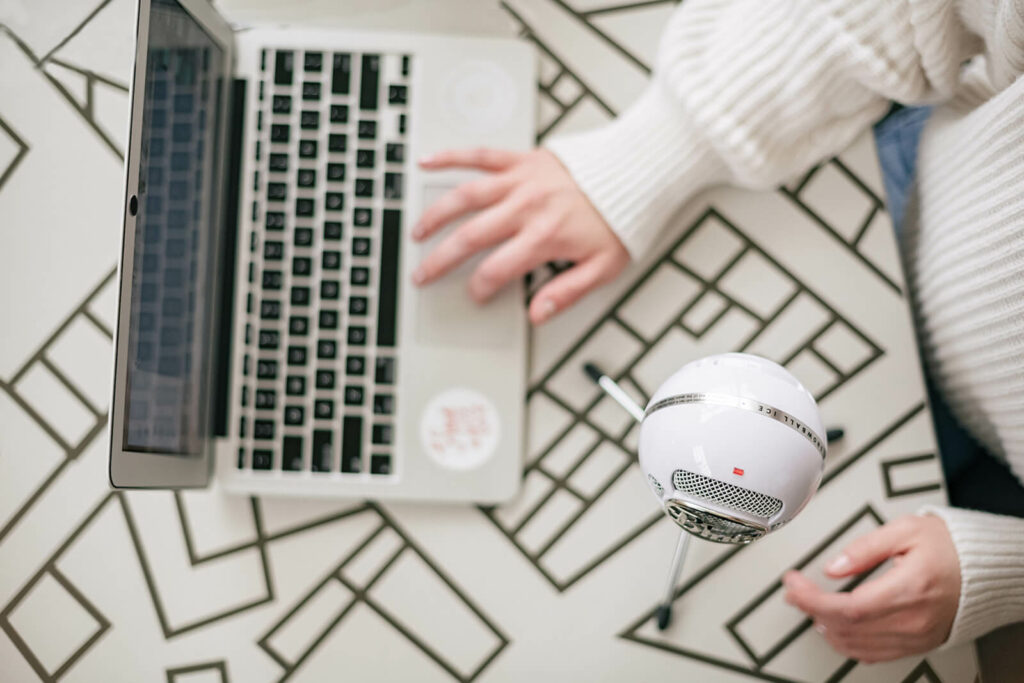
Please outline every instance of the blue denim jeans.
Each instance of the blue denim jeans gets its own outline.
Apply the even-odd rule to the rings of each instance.
[[[949,488],[950,499],[956,505],[1024,517],[1024,487],[1002,463],[993,458],[958,422],[925,369],[925,376],[942,464]],[[907,200],[914,177],[920,135],[931,111],[929,107],[897,108],[874,126],[874,134],[889,210],[898,239],[902,238]]]

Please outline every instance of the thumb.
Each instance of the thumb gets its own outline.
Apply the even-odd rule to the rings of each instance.
[[[910,534],[901,522],[887,524],[857,539],[847,546],[843,553],[832,559],[826,566],[825,571],[829,577],[838,578],[862,573],[872,569],[894,555],[903,551]]]

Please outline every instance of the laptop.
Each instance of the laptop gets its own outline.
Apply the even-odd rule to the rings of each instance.
[[[424,207],[472,175],[463,172],[421,173],[414,160],[444,148],[481,146],[527,149],[533,144],[535,55],[520,40],[293,28],[253,28],[235,32],[206,0],[139,0],[132,90],[110,432],[109,480],[117,488],[173,488],[217,485],[238,493],[450,501],[500,502],[513,496],[520,482],[524,424],[527,332],[522,285],[511,287],[485,308],[471,303],[465,285],[475,261],[422,291],[411,284],[411,273],[431,245],[413,243],[410,232]]]

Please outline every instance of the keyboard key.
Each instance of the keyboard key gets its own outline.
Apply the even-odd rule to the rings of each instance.
[[[266,320],[275,320],[280,318],[280,302],[273,300],[262,300],[260,306],[260,318]]]
[[[362,346],[366,344],[366,328],[362,326],[353,326],[348,329],[347,338],[349,345],[358,346]]]
[[[279,348],[280,338],[280,333],[275,330],[260,330],[259,334],[258,343],[259,349],[264,349],[271,350]]]
[[[398,116],[398,130],[400,134],[405,135],[407,131],[407,123],[406,114],[403,113]]]
[[[290,136],[290,126],[287,124],[272,124],[271,129],[271,142],[280,143],[288,143]]]
[[[371,473],[375,475],[389,475],[391,472],[391,460],[389,455],[385,454],[373,454],[371,457]]]
[[[362,465],[361,458],[353,457],[349,457],[347,458],[343,456],[341,464],[341,471],[344,473],[358,473],[362,471]]]
[[[327,175],[328,181],[343,182],[346,174],[346,167],[344,163],[329,163],[327,169]]]
[[[237,469],[244,469],[245,465],[245,448],[239,448],[238,450]]]
[[[352,250],[354,255],[359,256],[367,256],[370,254],[371,246],[371,240],[367,237],[354,237],[352,241]]]
[[[269,171],[280,172],[286,172],[288,168],[288,154],[272,153],[269,156],[268,165]]]
[[[255,407],[258,409],[274,409],[276,405],[276,391],[269,389],[257,389],[255,393]]]
[[[358,124],[357,132],[359,139],[368,140],[376,139],[377,129],[377,125],[376,121],[368,120],[360,120]]]
[[[243,376],[249,376],[250,372],[251,359],[249,355],[245,354],[243,358],[243,367],[242,372]]]
[[[301,316],[291,316],[289,320],[289,333],[294,336],[303,336],[308,334],[308,318]]]
[[[331,133],[328,138],[328,150],[331,152],[337,152],[342,153],[347,151],[347,135],[343,134],[339,134]]]
[[[302,469],[302,436],[287,435],[283,437],[282,450],[282,469],[289,471],[298,471]]]
[[[334,415],[334,404],[333,400],[327,399],[317,399],[314,403],[314,414],[317,419],[331,419]]]
[[[278,363],[274,360],[257,360],[257,378],[262,379],[276,379],[278,370]]]
[[[348,105],[331,105],[330,110],[330,122],[335,123],[348,123]]]
[[[376,360],[376,365],[375,380],[377,384],[384,385],[393,385],[395,382],[395,358],[381,357]]]
[[[322,300],[335,300],[339,298],[340,288],[340,283],[337,281],[325,281],[327,280],[321,282],[320,296]]]
[[[287,359],[288,365],[295,366],[302,366],[306,365],[307,359],[307,349],[302,346],[289,346],[287,352]]]
[[[296,198],[295,213],[298,216],[309,217],[314,214],[314,200],[310,198]]]
[[[305,130],[316,129],[319,127],[319,112],[313,111],[302,111],[300,115],[300,128]]]
[[[352,286],[366,286],[369,282],[369,269],[365,267],[353,267],[350,272],[350,281]]]
[[[340,192],[327,192],[325,199],[325,208],[329,211],[339,211],[344,209],[344,194]]]
[[[373,196],[374,183],[372,179],[362,178],[357,178],[355,182],[355,196],[362,198],[368,198]]]
[[[305,377],[299,375],[287,376],[285,389],[287,395],[296,396],[305,394]]]
[[[320,99],[321,91],[321,85],[316,82],[307,82],[302,83],[302,99],[306,101],[314,101]]]
[[[284,242],[271,240],[264,243],[263,255],[265,260],[271,260],[278,261],[282,260],[284,251]]]
[[[302,228],[295,228],[294,238],[295,244],[297,246],[311,246],[313,241],[313,232],[311,228],[302,227]]]
[[[312,456],[311,469],[316,472],[327,472],[331,470],[332,452],[332,442],[333,436],[331,431],[325,430],[314,430],[312,440]]]
[[[266,229],[274,231],[283,230],[285,226],[285,214],[282,212],[267,212],[266,217]]]
[[[243,386],[241,390],[240,403],[241,407],[247,407],[249,402],[248,398],[249,390],[248,386]]]
[[[281,271],[268,271],[270,270],[262,272],[262,285],[264,289],[275,290],[279,290],[282,286],[283,276]]]
[[[299,144],[299,158],[315,158],[317,155],[318,143],[314,140],[301,140]]]
[[[284,423],[287,425],[302,425],[304,420],[304,408],[301,406],[286,406],[284,412]]]
[[[306,52],[304,56],[304,69],[308,72],[320,72],[322,68],[322,60],[323,56],[321,52]]]
[[[388,424],[375,424],[372,428],[372,443],[379,445],[390,445],[392,442],[392,426]]]
[[[274,436],[274,431],[275,423],[273,420],[259,419],[253,421],[253,438],[256,439],[263,440],[272,439]]]
[[[267,184],[267,201],[282,201],[286,198],[287,192],[287,184],[272,182]]]
[[[314,169],[302,169],[298,170],[297,183],[298,187],[312,187],[315,185],[316,173]]]
[[[371,225],[372,219],[372,210],[368,208],[357,208],[354,210],[353,221],[354,225],[358,227],[367,227]]]
[[[336,358],[337,352],[337,343],[333,340],[319,340],[317,347],[317,354],[319,359],[332,359]]]
[[[247,419],[244,415],[240,418],[239,425],[239,438],[246,438],[247,434]]]
[[[275,70],[274,81],[276,85],[291,85],[293,80],[294,56],[291,51],[277,51],[275,57]]]
[[[338,222],[329,221],[324,223],[324,239],[333,241],[342,239],[342,224]]]
[[[401,59],[401,74],[404,76],[408,76],[410,71],[410,57],[407,55],[403,55]]]
[[[379,394],[374,396],[373,410],[375,414],[382,415],[392,415],[394,412],[394,399],[392,395],[388,394]]]
[[[364,110],[376,110],[378,103],[378,95],[380,64],[380,56],[373,54],[363,54],[361,64],[360,95],[360,108]]]
[[[394,163],[404,163],[404,144],[398,143],[388,143],[386,146],[386,161]]]
[[[292,269],[293,275],[300,276],[306,276],[310,275],[312,266],[312,259],[309,257],[303,257],[295,256],[292,261]]]
[[[362,457],[361,449],[363,440],[362,435],[362,418],[359,416],[347,415],[343,418],[342,433],[342,462],[354,460],[361,461]]]
[[[253,452],[252,466],[254,470],[270,470],[272,465],[272,453],[270,450],[262,449],[254,449]]]
[[[317,370],[315,377],[315,384],[318,389],[333,389],[335,386],[336,378],[334,370]]]
[[[293,306],[305,306],[309,304],[310,300],[310,289],[307,287],[292,287],[291,292],[290,301]]]
[[[291,112],[292,97],[285,95],[274,95],[272,99],[272,112],[276,114],[287,114]]]
[[[349,315],[354,316],[361,316],[366,315],[368,306],[368,301],[366,297],[356,296],[349,298]]]
[[[388,98],[389,104],[398,105],[405,105],[407,102],[407,90],[406,86],[400,85],[389,85]]]
[[[337,94],[349,94],[351,69],[351,55],[342,53],[333,55],[332,88],[332,93]]]
[[[378,301],[377,310],[377,346],[394,347],[396,340],[399,247],[401,239],[401,216],[398,210],[384,209],[382,222]]]
[[[322,268],[325,270],[336,270],[340,269],[341,263],[341,253],[336,251],[324,251],[322,258]]]
[[[384,190],[384,195],[385,199],[401,199],[403,196],[403,177],[401,173],[390,173],[385,173]]]
[[[354,376],[362,376],[365,372],[365,358],[362,356],[349,355],[346,359],[346,374]]]
[[[338,315],[336,311],[326,310],[321,310],[319,313],[319,327],[322,329],[337,329],[338,323]]]
[[[375,150],[359,149],[356,156],[356,164],[358,168],[373,168],[375,165]]]

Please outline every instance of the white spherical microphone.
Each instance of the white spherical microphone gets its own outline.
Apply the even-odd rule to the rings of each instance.
[[[683,366],[660,386],[643,410],[609,377],[592,364],[585,364],[585,372],[640,423],[638,460],[650,486],[666,514],[687,533],[681,533],[672,562],[666,594],[656,613],[658,628],[665,631],[671,621],[671,607],[691,534],[716,542],[746,544],[783,526],[802,510],[820,485],[827,448],[826,439],[842,438],[842,428],[825,432],[813,395],[783,367],[762,357],[741,353],[728,353],[699,359]]]
[[[792,374],[776,363],[754,355],[728,352],[688,363],[660,385],[645,409],[640,428],[638,453],[641,469],[667,515],[688,532],[712,541],[744,544],[766,535],[792,520],[809,501],[821,481],[827,447],[826,435],[814,397]]]

